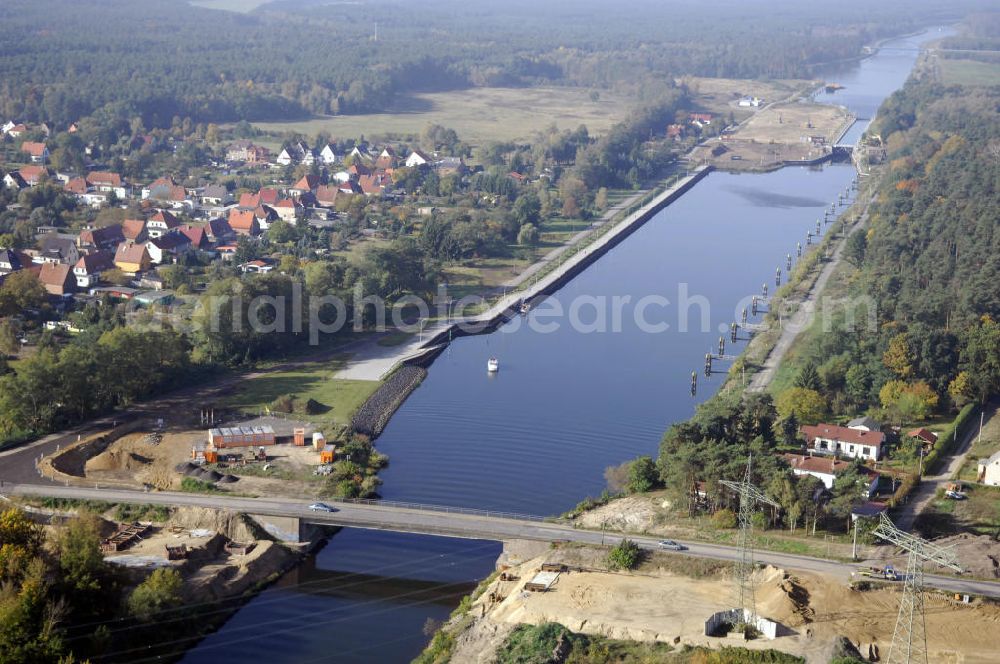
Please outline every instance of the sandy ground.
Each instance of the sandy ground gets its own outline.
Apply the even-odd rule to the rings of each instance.
[[[139,432],[127,435],[114,442],[102,453],[88,460],[85,467],[86,477],[97,481],[112,480],[131,483],[138,487],[146,485],[165,490],[179,488],[183,476],[175,470],[177,465],[190,460],[193,445],[206,442],[206,433],[202,431],[164,433],[160,439],[152,438],[150,432]],[[247,495],[262,495],[315,498],[322,484],[311,474],[319,464],[318,456],[311,446],[301,447],[284,444],[266,447],[269,468],[265,472],[263,463],[254,464],[244,473],[225,464],[207,466],[224,474],[230,472],[240,477],[236,483],[218,486],[222,489]],[[242,455],[243,447],[230,451]]]
[[[656,554],[635,573],[617,573],[596,570],[563,572],[549,592],[525,592],[523,586],[553,554],[546,554],[511,569],[518,580],[513,582],[496,581],[472,608],[477,621],[457,639],[456,661],[489,661],[482,651],[492,652],[516,623],[560,622],[573,631],[618,638],[708,645],[715,648],[736,643],[731,638],[711,638],[703,635],[704,620],[717,611],[730,608],[735,589],[727,572],[714,573],[706,578],[691,578],[662,567],[663,557],[677,554]],[[844,634],[867,655],[869,643],[878,645],[884,658],[890,643],[898,606],[898,594],[894,589],[860,592],[819,574],[789,574],[772,567],[757,572],[758,612],[782,624],[781,636],[772,641],[763,639],[744,644],[752,649],[773,648],[806,657],[809,662],[828,662],[834,638]],[[930,661],[946,663],[995,662],[1000,608],[991,604],[960,605],[939,595],[927,596],[927,627]],[[491,605],[490,594],[497,591],[504,599]],[[590,549],[600,557],[604,553]]]
[[[813,145],[808,138],[814,136],[823,136],[831,145],[849,125],[852,119],[846,110],[840,107],[811,103],[790,102],[771,105],[757,112],[735,132],[726,136],[726,140],[714,139],[693,151],[692,160],[712,163],[721,168],[741,170],[766,167],[786,161],[808,161],[822,156],[826,153],[823,147]]]
[[[179,571],[184,579],[184,595],[193,599],[216,598],[237,595],[286,568],[295,559],[295,553],[266,537],[261,529],[249,521],[247,517],[222,511],[197,508],[177,508],[167,523],[154,525],[142,539],[125,550],[107,555],[106,561],[130,568],[136,573],[136,582],[154,569],[160,567],[173,567]],[[224,547],[227,541],[254,542],[256,546],[248,553],[243,555],[227,552]],[[167,561],[165,546],[185,545],[189,551],[187,559]]]

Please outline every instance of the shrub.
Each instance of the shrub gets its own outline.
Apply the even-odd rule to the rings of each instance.
[[[715,512],[711,517],[711,521],[713,526],[720,529],[731,529],[736,527],[737,523],[737,518],[734,511],[724,508]]]
[[[642,551],[636,543],[628,539],[624,539],[611,549],[608,555],[607,561],[610,569],[615,570],[621,569],[626,570],[633,570],[638,566],[642,559]]]
[[[272,411],[284,413],[294,413],[295,395],[282,395],[273,400],[269,406]]]

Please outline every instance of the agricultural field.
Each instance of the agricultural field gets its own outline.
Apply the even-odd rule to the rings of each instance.
[[[995,86],[1000,85],[1000,63],[993,63],[967,59],[951,59],[941,58],[939,62],[942,82],[951,85],[974,86]]]
[[[455,130],[461,139],[473,144],[495,141],[529,140],[533,134],[554,124],[561,129],[574,129],[581,124],[585,124],[593,135],[603,133],[626,116],[632,104],[632,98],[603,91],[595,101],[590,90],[579,88],[480,88],[458,91],[416,94],[401,98],[395,107],[383,113],[320,117],[302,121],[255,123],[258,128],[271,133],[294,131],[310,137],[324,130],[337,138],[372,137],[378,135],[419,135],[428,124],[438,124]]]

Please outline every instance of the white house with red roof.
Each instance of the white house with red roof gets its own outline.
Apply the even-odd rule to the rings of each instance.
[[[32,163],[42,164],[47,163],[50,153],[45,143],[25,141],[21,147],[21,151],[28,155]]]
[[[807,447],[818,454],[850,457],[854,458],[878,460],[882,457],[882,448],[885,442],[885,436],[882,432],[857,429],[830,424],[821,423],[816,425],[806,425],[801,427],[800,431],[807,441]]]
[[[834,458],[801,455],[797,454],[786,454],[782,457],[787,461],[795,476],[811,476],[820,480],[827,489],[832,489],[836,477],[853,467],[855,463]],[[865,468],[860,471],[868,480],[866,495],[869,499],[876,494],[879,478],[879,473]]]

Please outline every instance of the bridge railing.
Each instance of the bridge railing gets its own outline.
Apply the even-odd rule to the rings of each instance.
[[[329,503],[354,504],[418,510],[467,515],[481,517],[500,518],[541,522],[554,520],[554,517],[549,517],[522,513],[447,506],[375,499],[364,499],[332,498],[325,501]]]

